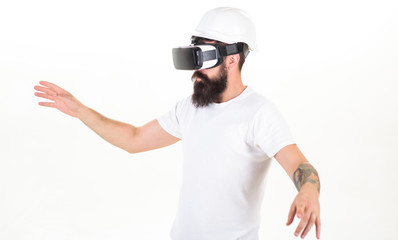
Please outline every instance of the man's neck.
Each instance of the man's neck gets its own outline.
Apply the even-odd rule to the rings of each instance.
[[[240,95],[246,88],[242,82],[240,74],[238,75],[232,76],[228,76],[227,88],[226,89],[222,95],[221,102],[226,102]]]

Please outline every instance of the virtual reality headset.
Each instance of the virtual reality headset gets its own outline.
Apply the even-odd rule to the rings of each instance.
[[[216,44],[209,44],[204,44],[192,45],[184,47],[173,48],[172,52],[174,67],[179,70],[195,70],[206,69],[215,67],[219,65],[223,62],[223,57],[226,56],[239,53],[244,51],[245,44],[241,43],[236,43],[223,46],[220,46]]]

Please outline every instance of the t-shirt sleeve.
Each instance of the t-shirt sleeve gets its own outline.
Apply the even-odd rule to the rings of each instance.
[[[165,131],[174,136],[178,138],[182,139],[181,126],[180,122],[181,120],[181,109],[184,100],[183,100],[179,102],[170,110],[170,111],[164,114],[157,118],[158,121],[161,126]]]
[[[266,103],[261,107],[255,115],[252,126],[252,142],[255,147],[261,149],[267,156],[271,158],[280,150],[287,145],[294,144],[295,142],[287,125],[283,117],[277,109],[272,103]]]

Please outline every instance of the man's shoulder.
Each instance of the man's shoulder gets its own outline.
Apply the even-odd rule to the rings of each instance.
[[[175,105],[175,110],[179,112],[185,112],[191,108],[193,108],[192,99],[192,94],[190,95],[185,97],[179,100]]]
[[[257,91],[252,88],[248,87],[249,92],[248,96],[244,99],[244,104],[251,107],[258,109],[264,106],[270,105],[274,105],[273,104],[266,96],[261,93]]]

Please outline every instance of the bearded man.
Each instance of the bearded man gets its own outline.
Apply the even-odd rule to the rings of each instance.
[[[260,211],[265,185],[265,176],[274,157],[293,181],[298,191],[289,211],[287,225],[290,225],[295,217],[301,219],[294,234],[304,238],[313,226],[316,225],[316,237],[320,237],[320,215],[319,198],[320,184],[318,174],[301,152],[294,141],[286,124],[274,104],[250,87],[243,84],[241,76],[241,69],[249,52],[256,49],[255,28],[249,16],[244,11],[234,8],[217,8],[209,11],[204,15],[191,39],[191,45],[173,49],[174,68],[184,70],[194,70],[192,77],[194,84],[193,94],[177,103],[168,113],[140,127],[109,119],[82,104],[67,91],[52,83],[41,81],[41,86],[35,86],[37,96],[51,100],[51,102],[39,102],[41,106],[52,107],[80,120],[108,142],[131,153],[142,152],[167,146],[182,140],[184,162],[183,167],[183,178],[178,209],[171,233],[172,240],[258,240],[258,231],[260,224]]]

